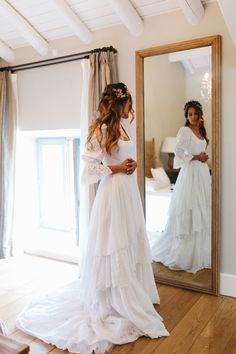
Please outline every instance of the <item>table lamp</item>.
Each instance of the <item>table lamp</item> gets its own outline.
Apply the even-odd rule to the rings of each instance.
[[[168,166],[171,171],[173,168],[174,150],[176,143],[176,137],[166,137],[163,142],[161,150],[162,153],[168,153],[169,157],[168,162]]]

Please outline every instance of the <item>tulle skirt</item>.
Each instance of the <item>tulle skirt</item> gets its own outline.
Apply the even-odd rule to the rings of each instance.
[[[193,161],[185,165],[180,172],[175,187],[170,206],[168,220],[164,232],[152,233],[150,242],[153,260],[161,262],[165,265],[172,269],[183,270],[194,273],[203,268],[211,268],[211,179],[207,164],[197,161]]]
[[[81,277],[75,282],[31,303],[18,317],[16,323],[22,330],[62,349],[67,349],[73,353],[91,354],[92,352],[99,353],[105,353],[115,344],[120,344],[134,341],[140,336],[148,336],[152,338],[169,335],[164,325],[161,317],[154,308],[153,303],[159,303],[159,298],[154,279],[151,264],[151,253],[145,230],[145,224],[140,197],[136,181],[133,175],[116,174],[106,176],[100,183],[91,214],[84,264]]]

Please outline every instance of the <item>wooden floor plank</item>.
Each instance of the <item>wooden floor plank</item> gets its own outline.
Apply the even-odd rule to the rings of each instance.
[[[4,320],[4,323],[7,329],[7,334],[9,335],[15,332],[17,329],[15,325],[16,316],[12,317],[6,320]]]
[[[189,284],[211,289],[212,287],[212,270],[210,269],[203,269],[199,271],[195,274],[189,272],[178,270],[178,271],[170,269],[159,262],[153,262],[153,271],[156,278],[162,280],[160,279],[165,279],[176,280],[186,282]]]
[[[0,316],[2,316],[1,312],[1,308],[29,294],[37,291],[38,295],[42,294],[73,280],[77,278],[78,271],[76,265],[73,265],[60,262],[50,263],[54,261],[28,256],[24,257],[16,258],[15,269],[13,267],[14,264],[12,258],[9,258],[9,264],[11,268],[10,274],[4,274],[4,278],[0,279],[0,289],[1,293],[0,298]],[[4,262],[4,269],[8,263]],[[2,267],[2,262],[0,268]]]
[[[235,354],[236,352],[236,328],[235,330],[228,342],[224,350],[223,354]]]
[[[68,351],[64,351],[60,349],[56,348],[53,349],[48,353],[53,354],[68,354],[69,352]]]
[[[150,341],[150,339],[146,337],[142,337],[137,340],[137,341],[130,343],[122,345],[118,345],[113,348],[111,352],[111,354],[115,354],[119,353],[120,354],[133,353],[137,353],[138,349],[143,347],[147,345]],[[159,305],[154,306],[159,314],[160,307],[164,307],[169,305],[166,305],[170,302],[174,301],[174,297],[178,294],[179,290],[178,288],[173,288],[169,286],[158,285],[158,290],[161,304]]]
[[[13,334],[9,335],[9,337],[16,340],[21,343],[29,344],[30,343],[34,340],[35,340],[35,337],[32,336],[26,333],[19,330],[16,330]]]
[[[205,327],[197,338],[192,346],[189,350],[188,354],[199,354],[197,353],[205,354],[212,353],[216,354],[220,354],[224,352],[227,345],[235,331],[236,327],[236,303],[235,299],[229,298],[225,298],[221,305],[212,318]],[[236,345],[234,349],[236,352]]]
[[[158,285],[161,304],[156,306],[158,313],[164,318],[164,322],[171,336],[154,339],[143,337],[132,343],[114,347],[110,354],[236,354],[236,299],[222,296],[218,297],[198,293],[174,287],[163,285]],[[22,332],[15,327],[15,318],[30,300],[34,299],[41,293],[47,292],[57,287],[77,279],[77,267],[64,263],[31,257],[25,259],[21,266],[18,259],[0,260],[0,320],[2,316],[10,333],[10,337],[30,346],[30,354],[69,354],[69,352],[58,349]],[[27,267],[31,267],[28,273]],[[7,275],[9,269],[9,278]]]
[[[49,292],[54,289],[76,279],[78,274],[78,269],[76,265],[44,259],[39,257],[26,256],[26,257],[9,258],[0,261],[0,274],[2,271],[2,266],[4,270],[4,277],[7,273],[7,265],[9,265],[11,275],[6,283],[0,282],[0,319],[4,321],[8,330],[8,334],[12,334],[16,329],[14,323],[17,315],[29,302],[35,299],[39,296]]]
[[[171,332],[179,322],[198,300],[202,295],[198,293],[194,293],[190,291],[177,288],[173,288],[165,286],[162,291],[163,292],[159,291],[162,300],[160,306],[157,306],[156,308],[159,314],[163,317],[165,325],[168,331]],[[149,340],[151,338],[143,337],[132,343],[124,345],[117,352],[117,349],[113,349],[114,353],[124,354],[129,353],[136,354],[137,352],[140,354],[144,354],[150,353],[158,347],[167,337]]]
[[[194,342],[208,322],[214,315],[216,311],[217,311],[223,300],[221,297],[215,297],[208,295],[204,295],[198,300],[180,321],[171,332],[171,336],[167,338],[159,345],[157,349],[152,352],[145,351],[141,354],[162,353],[171,353],[180,354],[189,353],[189,350]]]
[[[30,343],[30,354],[46,354],[53,350],[56,347],[51,345],[50,345],[38,339],[37,339]]]

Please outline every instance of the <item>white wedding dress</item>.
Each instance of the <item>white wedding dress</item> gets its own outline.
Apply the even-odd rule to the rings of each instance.
[[[125,159],[133,156],[133,144],[131,140],[127,141],[119,140],[119,149],[110,156],[101,150],[95,135],[92,140],[93,151],[88,151],[84,156],[86,163],[82,179],[87,179],[90,184],[100,180],[90,219],[90,223],[85,261],[81,278],[69,285],[51,293],[29,305],[18,317],[16,323],[20,329],[46,342],[73,353],[91,354],[92,352],[99,353],[105,353],[115,344],[121,344],[134,341],[140,336],[148,336],[152,338],[169,335],[162,321],[161,317],[154,308],[153,303],[159,303],[159,298],[154,279],[151,264],[151,253],[145,230],[145,224],[141,202],[135,176],[122,173],[112,174],[110,169],[106,165],[119,164]]]
[[[183,270],[194,273],[203,268],[211,268],[211,179],[208,164],[195,160],[192,161],[192,156],[205,151],[207,146],[206,140],[199,139],[189,127],[181,127],[178,133],[175,151],[174,168],[181,168],[176,182],[168,213],[168,220],[164,232],[153,234],[150,243],[153,260],[157,261],[174,270]]]

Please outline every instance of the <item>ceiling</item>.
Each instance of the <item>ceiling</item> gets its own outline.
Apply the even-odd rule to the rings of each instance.
[[[199,11],[199,6],[203,8],[206,4],[217,0],[96,0],[10,0],[0,0],[0,56],[4,57],[4,49],[11,51],[13,57],[14,53],[14,49],[31,45],[37,50],[37,40],[41,41],[39,47],[44,45],[44,49],[39,48],[38,52],[45,55],[46,47],[50,41],[75,35],[79,36],[86,42],[92,42],[93,32],[100,29],[123,24],[125,25],[132,34],[137,35],[139,30],[141,34],[141,27],[145,18],[179,10],[186,10],[182,7],[193,3],[197,8],[193,10]],[[81,30],[84,34],[84,38],[81,37]],[[30,35],[34,35],[36,38],[31,39]],[[129,28],[129,24],[133,25],[133,29]],[[230,1],[228,0],[219,0],[219,2]]]
[[[207,46],[209,47],[204,47],[186,50],[176,52],[172,52],[168,54],[168,60],[173,63],[174,62],[180,62],[183,66],[186,71],[193,74],[196,69],[209,68],[211,67],[211,47]]]

